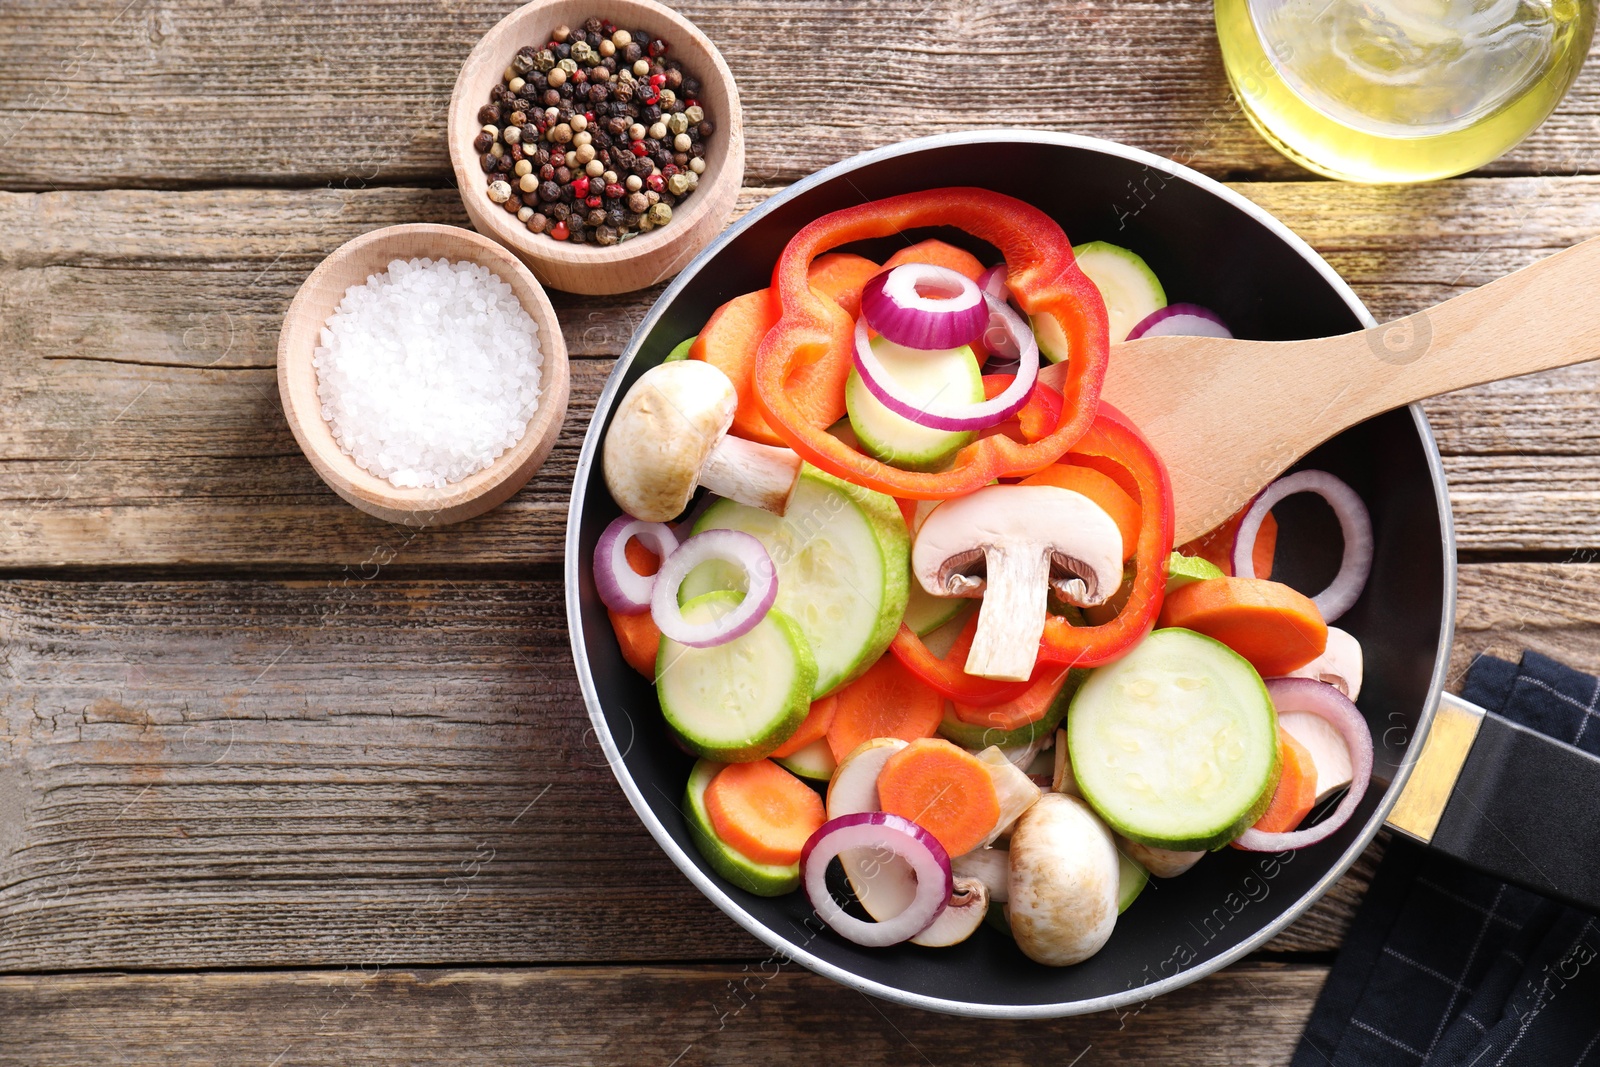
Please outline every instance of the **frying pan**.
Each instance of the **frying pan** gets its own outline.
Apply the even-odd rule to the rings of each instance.
[[[592,580],[590,561],[600,532],[619,512],[604,485],[597,454],[616,399],[729,298],[764,285],[784,245],[799,228],[824,213],[888,195],[949,185],[978,185],[1027,200],[1052,215],[1075,242],[1103,239],[1134,249],[1148,261],[1172,298],[1213,307],[1240,337],[1284,340],[1341,333],[1375,324],[1355,294],[1312,249],[1267,213],[1218,183],[1161,157],[1103,140],[1031,131],[991,130],[910,141],[846,160],[787,188],[727,230],[667,287],[636,332],[598,400],[575,475],[566,541],[567,612],[575,662],[589,715],[615,775],[644,824],[670,858],[710,900],[779,954],[849,986],[909,1006],[974,1016],[1013,1018],[1062,1016],[1134,1005],[1208,975],[1267,943],[1336,882],[1384,825],[1416,766],[1439,707],[1454,624],[1455,550],[1444,473],[1426,418],[1416,405],[1373,418],[1319,447],[1299,465],[1330,470],[1354,487],[1371,507],[1377,552],[1366,593],[1340,623],[1361,641],[1367,662],[1360,704],[1376,743],[1374,780],[1355,817],[1327,840],[1298,852],[1269,855],[1222,849],[1176,880],[1153,882],[1120,920],[1103,951],[1076,967],[1050,968],[1031,963],[1006,936],[987,928],[954,948],[866,950],[836,936],[816,919],[802,892],[775,899],[756,897],[716,877],[695,848],[679,808],[691,761],[667,739],[652,686],[624,664]],[[1440,744],[1431,746],[1395,820],[1402,829],[1482,868],[1591,907],[1600,907],[1600,887],[1588,858],[1600,854],[1600,842],[1540,839],[1541,809],[1556,793],[1587,781],[1590,798],[1600,794],[1600,762],[1445,695]],[[1319,588],[1338,569],[1338,525],[1309,498],[1292,498],[1275,510],[1281,526],[1275,576],[1303,588]],[[879,262],[919,232],[858,247]],[[969,249],[994,259],[993,250],[967,239]]]

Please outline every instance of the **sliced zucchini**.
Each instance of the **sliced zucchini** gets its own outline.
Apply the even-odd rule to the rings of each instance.
[[[1124,658],[1092,672],[1073,698],[1067,719],[1070,766],[1082,796],[1115,831],[1144,844],[1171,850],[1207,850],[1226,844],[1257,820],[1271,799],[1280,771],[1274,708],[1260,677],[1247,661],[1220,642],[1183,628],[1156,630]]]
[[[817,672],[812,698],[820,697],[861,674],[885,652],[906,612],[909,576],[909,536],[900,510],[892,497],[852,485],[808,466],[804,467],[785,517],[724,499],[711,504],[694,526],[695,534],[710,529],[736,529],[752,534],[764,544],[776,565],[779,585],[775,608],[797,623],[814,656]],[[743,577],[730,565],[713,560],[695,569],[684,582],[679,595],[685,600],[711,590],[742,588]]]
[[[737,638],[709,648],[692,648],[663,637],[657,657],[656,686],[663,715],[674,733],[695,755],[724,762],[746,762],[763,758],[794,733],[808,712],[817,669],[810,648],[798,625],[775,607],[752,630]],[[742,594],[720,589],[692,599],[682,607],[685,618],[692,623],[706,621],[740,601]]]
[[[1149,874],[1147,870],[1120,848],[1118,854],[1119,873],[1118,914],[1124,913],[1148,884]]]
[[[1204,558],[1184,555],[1174,551],[1169,557],[1167,567],[1167,587],[1168,592],[1190,583],[1224,577],[1224,572],[1214,564]]]
[[[697,338],[697,334],[686,339],[672,349],[662,362],[670,362],[681,361],[689,358],[689,351]]]
[[[937,470],[977,435],[971,431],[947,431],[924,426],[890,410],[868,390],[858,371],[851,370],[845,389],[847,414],[863,451],[887,463],[907,470]],[[984,400],[982,372],[970,346],[947,350],[927,351],[906,348],[878,336],[871,342],[873,351],[891,378],[918,404],[971,404]]]
[[[1149,315],[1166,306],[1168,301],[1159,280],[1142,258],[1128,249],[1105,242],[1095,241],[1076,246],[1073,250],[1078,266],[1098,288],[1106,305],[1111,343],[1125,341],[1133,328]]]
[[[826,739],[822,738],[803,747],[788,756],[782,757],[772,757],[774,761],[800,778],[813,781],[828,782],[831,778],[836,767],[836,762]]]
[[[799,864],[781,866],[759,863],[750,859],[722,841],[715,832],[704,803],[704,794],[712,779],[726,765],[703,759],[696,762],[691,771],[686,788],[684,810],[690,835],[701,854],[720,876],[751,893],[763,896],[782,896],[798,888],[800,879]]]

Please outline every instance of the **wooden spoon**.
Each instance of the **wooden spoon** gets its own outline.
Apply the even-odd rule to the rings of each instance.
[[[1137,423],[1163,457],[1171,473],[1177,512],[1176,544],[1216,527],[1302,456],[1341,431],[1384,411],[1460,388],[1600,358],[1600,312],[1589,303],[1600,290],[1600,238],[1594,238],[1442,304],[1374,328],[1326,338],[1277,342],[1173,336],[1146,338],[1113,346],[1103,396]]]

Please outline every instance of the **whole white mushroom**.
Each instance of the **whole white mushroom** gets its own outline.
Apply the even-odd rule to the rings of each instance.
[[[1014,939],[1026,955],[1044,965],[1061,966],[1079,963],[1096,953],[1109,939],[1117,919],[1120,875],[1116,849],[1111,833],[1082,800],[1060,793],[1047,793],[1019,818],[1011,840],[1008,914]]]

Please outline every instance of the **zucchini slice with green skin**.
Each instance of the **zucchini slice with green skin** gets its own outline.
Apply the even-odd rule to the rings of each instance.
[[[1133,328],[1151,314],[1167,305],[1167,297],[1157,277],[1141,257],[1125,248],[1101,240],[1074,246],[1076,263],[1100,291],[1107,310],[1110,342],[1114,344],[1126,340]]]
[[[673,348],[662,362],[670,362],[681,361],[689,358],[690,349],[697,338],[697,334],[689,337]]]
[[[1148,871],[1125,852],[1119,849],[1118,854],[1119,876],[1118,905],[1118,915],[1122,914],[1138,897],[1148,883],[1149,877]]]
[[[974,431],[947,431],[924,426],[890,410],[868,390],[858,370],[852,369],[846,382],[845,397],[849,420],[863,451],[884,462],[903,469],[920,471],[937,470],[977,435]],[[874,352],[890,376],[910,398],[921,404],[937,403],[949,406],[978,403],[984,399],[982,373],[971,347],[929,351],[908,349],[879,337],[871,342]]]
[[[801,779],[826,783],[830,780],[837,765],[825,737],[803,747],[786,757],[772,757],[773,761]]]
[[[663,714],[671,730],[695,755],[724,762],[749,762],[765,757],[794,733],[808,712],[817,669],[808,644],[798,625],[775,607],[746,634],[713,647],[691,648],[663,636],[656,661],[656,687]],[[690,623],[705,621],[740,602],[743,594],[719,589],[693,599],[681,608]]]
[[[1112,829],[1133,841],[1168,850],[1207,850],[1227,844],[1257,820],[1269,803],[1280,773],[1274,706],[1260,677],[1249,663],[1222,643],[1184,628],[1157,629],[1125,657],[1093,672],[1073,698],[1066,722],[1071,768],[1082,796]]]
[[[1224,572],[1214,564],[1203,558],[1183,555],[1175,551],[1169,556],[1167,567],[1167,591],[1170,592],[1184,585],[1197,581],[1202,581],[1225,577]]]
[[[764,544],[776,567],[779,584],[775,608],[798,624],[815,659],[817,674],[812,699],[823,696],[866,671],[888,648],[905,614],[909,587],[909,535],[901,511],[892,497],[850,484],[805,465],[785,517],[725,499],[714,502],[693,526],[696,534],[712,529],[734,529],[750,533]],[[679,591],[682,601],[711,590],[742,588],[743,576],[729,564],[711,560],[692,571]]]
[[[1011,730],[1004,730],[967,723],[956,717],[950,703],[946,701],[944,717],[938,727],[939,734],[956,744],[973,751],[978,751],[991,746],[1007,749],[1018,748],[1031,745],[1040,738],[1048,737],[1066,716],[1076,690],[1087,680],[1091,672],[1085,669],[1073,668],[1044,716],[1033,723]]]
[[[722,841],[715,832],[704,803],[704,794],[712,779],[726,765],[703,759],[696,762],[690,774],[686,788],[683,808],[690,834],[697,848],[717,874],[743,889],[760,896],[782,896],[799,888],[800,877],[799,864],[781,866],[759,863],[750,859]]]

